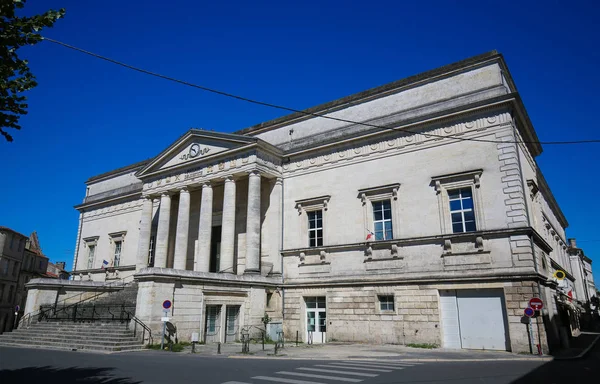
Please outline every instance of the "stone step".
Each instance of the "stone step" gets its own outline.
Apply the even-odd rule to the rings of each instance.
[[[133,339],[129,340],[107,341],[80,339],[36,339],[26,340],[6,338],[0,338],[0,344],[5,342],[12,343],[27,344],[54,345],[56,344],[63,345],[94,345],[108,347],[128,346],[142,344],[140,340]]]
[[[38,323],[31,323],[29,328],[44,329],[74,329],[72,328],[89,330],[92,329],[118,329],[120,328],[125,329],[130,325],[124,322],[102,323],[83,323],[75,322],[77,323],[69,322],[71,323],[61,322],[40,322]]]
[[[108,352],[113,351],[123,351],[140,350],[144,349],[144,345],[140,342],[116,346],[112,345],[102,345],[91,343],[71,343],[67,342],[59,343],[46,343],[42,344],[38,342],[29,342],[6,340],[0,341],[0,345],[5,346],[10,346],[30,348],[58,349],[67,350],[83,350],[106,351]]]
[[[43,342],[48,341],[80,340],[80,339],[92,342],[111,342],[134,341],[139,341],[138,337],[134,337],[133,335],[124,336],[97,336],[79,335],[75,336],[71,335],[50,335],[28,334],[21,334],[13,333],[0,336],[0,341],[5,340],[23,340],[25,341],[30,340]]]
[[[60,336],[65,337],[133,337],[133,332],[129,331],[125,331],[119,332],[118,331],[112,332],[104,331],[106,332],[94,332],[92,333],[80,330],[72,330],[57,332],[59,331],[45,332],[41,332],[38,330],[32,330],[22,331],[17,330],[12,332],[3,334],[7,336],[11,335],[26,336],[42,336],[56,337]]]

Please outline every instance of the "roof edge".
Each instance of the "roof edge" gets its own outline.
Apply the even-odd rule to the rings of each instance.
[[[538,165],[536,172],[537,179],[539,188],[544,191],[545,196],[547,197],[547,201],[550,208],[555,214],[560,224],[563,225],[563,228],[567,228],[569,224],[564,214],[560,208],[539,166]]]
[[[247,128],[236,131],[235,134],[249,135],[259,131],[273,129],[275,126],[287,123],[292,123],[293,120],[304,118],[315,118],[309,114],[323,114],[330,113],[330,109],[343,106],[370,98],[376,95],[392,91],[398,88],[407,86],[420,81],[481,63],[493,59],[498,58],[503,61],[502,56],[496,49],[488,52],[465,59],[395,81],[331,101],[277,118],[251,126]],[[512,86],[515,86],[509,74],[508,79]],[[506,64],[501,67],[506,68]]]

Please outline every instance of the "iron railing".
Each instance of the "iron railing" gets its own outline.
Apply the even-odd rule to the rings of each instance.
[[[109,290],[112,288],[119,288],[124,289],[130,281],[125,280],[133,280],[133,275],[129,276],[125,277],[104,285],[95,287],[90,287],[80,293],[72,295],[56,302],[53,306],[58,307],[72,306],[91,301],[104,295],[108,295],[121,291],[119,290]],[[23,326],[28,327],[34,319],[39,318],[40,314],[40,310],[35,312],[27,313],[18,322],[17,328],[21,328]],[[83,299],[83,295],[89,294],[91,292],[98,292],[96,293]],[[68,301],[72,301],[79,296],[79,299],[75,303],[67,304]]]
[[[65,306],[45,305],[41,305],[38,314],[38,321],[64,321],[81,322],[110,321],[129,322],[135,312],[135,305],[117,304],[99,304],[93,302],[89,303],[78,303],[71,305]]]

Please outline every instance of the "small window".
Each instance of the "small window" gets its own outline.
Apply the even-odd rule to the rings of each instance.
[[[381,201],[376,201],[372,202],[373,210],[373,219],[375,238],[377,240],[389,240],[393,238],[391,206],[390,200],[383,200]]]
[[[2,274],[6,275],[8,274],[9,266],[9,261],[6,259],[0,259],[0,265],[2,273]]]
[[[18,261],[17,263],[16,261],[13,266],[13,270],[12,273],[13,277],[16,277],[18,273],[19,265]]]
[[[10,244],[10,248],[11,250],[13,249],[14,241],[14,237],[15,237],[13,233],[11,236]]]
[[[14,288],[11,284],[11,286],[9,286],[8,297],[8,302],[11,303],[12,303],[13,299],[13,292]]]
[[[476,231],[475,215],[473,203],[472,188],[461,188],[459,189],[449,190],[448,195],[449,199],[453,233],[471,232]]]
[[[113,265],[114,267],[118,267],[120,264],[121,253],[122,245],[122,241],[115,241],[114,246],[114,256]]]
[[[309,308],[326,308],[326,298],[324,297],[308,297],[305,299],[306,303],[306,307]]]
[[[378,295],[380,306],[380,310],[383,311],[393,311],[395,310],[394,303],[394,296],[392,295],[380,295],[379,297]]]
[[[94,264],[94,257],[96,245],[89,245],[88,248],[88,263],[87,267],[88,269],[92,269]]]
[[[309,247],[318,247],[323,246],[323,223],[322,210],[316,210],[307,212],[308,221],[309,243]]]

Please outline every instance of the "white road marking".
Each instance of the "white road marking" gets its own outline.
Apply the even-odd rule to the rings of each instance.
[[[395,370],[404,369],[405,367],[406,366],[397,367],[399,366],[381,365],[373,365],[361,363],[356,363],[340,362],[336,362],[333,364],[340,365],[341,365],[353,367],[357,367],[375,368],[390,369]]]
[[[297,370],[304,370],[317,372],[332,373],[337,374],[350,375],[366,377],[374,377],[379,376],[378,374],[362,373],[352,372],[348,372],[344,371],[327,369],[312,368],[308,368],[300,367],[302,368],[297,368]],[[323,365],[316,365],[319,366],[325,366]]]
[[[321,383],[312,381],[308,381],[289,379],[275,377],[263,376],[254,376],[256,377],[252,377],[252,379],[261,380],[271,381],[276,382],[290,384],[323,384],[325,383]]]
[[[354,370],[362,370],[367,371],[378,372],[387,373],[392,372],[392,370],[384,369],[367,368],[361,367],[349,367],[341,365],[331,364],[327,364],[329,365],[316,365],[314,366],[325,367],[340,368]]]
[[[227,381],[229,382],[220,383],[223,384],[250,384],[250,383],[235,381]]]
[[[307,377],[320,379],[324,379],[338,381],[350,382],[355,383],[363,381],[363,379],[347,378],[344,377],[330,376],[313,374],[294,372],[280,371],[275,373],[280,374],[298,376]]]

